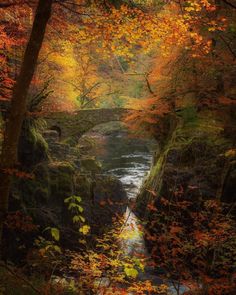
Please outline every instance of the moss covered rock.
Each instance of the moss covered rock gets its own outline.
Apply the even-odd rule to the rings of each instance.
[[[100,162],[95,159],[96,158],[91,156],[87,156],[80,159],[81,166],[81,170],[86,172],[97,173],[101,173],[101,170],[102,166]]]
[[[235,149],[235,137],[227,132],[227,126],[236,124],[235,117],[229,108],[224,110],[224,116],[220,115],[222,110],[211,113],[204,111],[197,114],[197,119],[185,114],[179,124],[169,137],[165,145],[157,152],[155,161],[151,170],[150,174],[143,187],[140,194],[137,199],[137,210],[142,216],[149,201],[153,199],[153,193],[149,193],[154,191],[157,196],[161,196],[170,200],[175,192],[181,190],[184,198],[193,200],[201,198],[210,199],[216,198],[224,202],[232,201],[235,195],[235,161],[232,153],[231,157],[227,156],[227,152]]]
[[[19,143],[18,154],[19,161],[24,168],[26,169],[30,169],[34,166],[44,161],[48,161],[48,145],[41,133],[37,124],[41,124],[41,123],[30,120],[25,120],[23,124],[22,130]]]

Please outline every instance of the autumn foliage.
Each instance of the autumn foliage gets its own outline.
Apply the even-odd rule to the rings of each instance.
[[[27,100],[27,112],[20,118],[36,128],[35,120],[49,111],[74,111],[79,109],[124,107],[130,109],[124,121],[133,133],[152,135],[161,144],[167,133],[171,132],[177,121],[185,124],[181,113],[186,105],[197,112],[204,110],[218,110],[227,106],[235,105],[235,31],[235,6],[231,0],[126,1],[108,1],[58,0],[53,3],[52,17],[45,22],[46,31],[39,57],[35,56],[37,60],[37,68],[29,82],[30,87],[23,99]],[[152,265],[160,276],[173,284],[179,295],[181,286],[187,286],[190,294],[228,295],[235,293],[235,269],[236,243],[235,218],[227,205],[217,199],[204,199],[204,195],[196,199],[184,198],[183,186],[179,186],[170,199],[160,196],[152,189],[148,190],[153,199],[147,205],[146,212],[145,237],[153,259]],[[63,236],[55,225],[44,228],[34,224],[33,218],[19,210],[5,214],[8,206],[8,195],[5,199],[4,208],[0,221],[5,230],[16,236],[20,233],[37,235],[26,256],[27,272],[22,271],[21,276],[32,270],[44,278],[43,282],[35,292],[41,294],[62,294],[67,291],[83,294],[131,294],[169,294],[166,283],[155,287],[150,280],[138,281],[138,277],[148,265],[147,257],[134,257],[124,256],[119,246],[126,237],[122,235],[124,220],[114,220],[113,228],[91,242],[92,229],[85,216],[81,197],[72,195],[66,198],[62,206],[72,218],[71,222],[80,250],[76,251],[63,248]],[[11,101],[13,88],[18,78],[23,55],[32,26],[37,1],[12,0],[0,2],[0,102]],[[27,182],[34,178],[34,174],[23,171],[21,164],[14,160],[14,164],[3,165],[0,172],[10,179],[23,179]],[[0,128],[1,140],[6,138],[5,123],[9,121],[5,110]],[[231,148],[226,156],[235,157],[235,149]],[[61,279],[64,273],[71,274],[72,279]],[[16,156],[19,142],[15,142],[14,149]],[[100,208],[107,206],[106,202],[100,201]],[[7,266],[7,271],[12,274],[13,268]],[[22,280],[33,289],[28,280]]]
[[[203,200],[195,201],[184,198],[181,189],[174,193],[172,199],[167,199],[163,197],[158,197],[156,201],[151,201],[147,209],[150,216],[149,227],[151,229],[146,231],[146,237],[152,247],[152,254],[156,263],[156,267],[163,269],[178,290],[180,285],[187,285],[192,291],[201,290],[207,294],[231,294],[235,288],[235,245],[236,241],[235,222],[230,214],[229,209],[217,200]]]

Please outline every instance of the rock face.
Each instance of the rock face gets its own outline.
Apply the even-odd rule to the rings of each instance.
[[[157,199],[159,196],[170,199],[176,191],[182,191],[183,198],[192,200],[203,199],[217,199],[223,202],[233,202],[236,197],[236,172],[235,168],[236,164],[235,135],[229,133],[227,127],[230,121],[230,125],[235,126],[236,121],[235,116],[231,110],[226,108],[223,110],[215,111],[214,117],[209,118],[209,113],[199,113],[194,124],[191,119],[191,124],[187,121],[181,120],[161,150],[157,152],[156,158],[149,177],[146,182],[137,200],[137,211],[142,218],[150,218],[144,213],[148,203],[154,196],[149,191],[155,192]]]
[[[143,222],[145,230],[144,239],[152,258],[156,264],[155,270],[158,275],[171,277],[175,280],[185,278],[185,274],[195,280],[201,281],[202,272],[213,279],[209,285],[215,286],[213,282],[216,278],[221,282],[224,278],[220,270],[226,268],[225,274],[230,277],[234,256],[230,251],[234,242],[234,222],[229,231],[223,231],[224,239],[220,239],[218,235],[214,236],[223,221],[236,216],[235,202],[236,196],[236,138],[233,132],[236,121],[235,115],[236,107],[232,106],[228,107],[221,106],[213,110],[203,109],[194,113],[192,109],[187,116],[181,115],[175,129],[170,130],[160,149],[156,154],[150,174],[137,198],[136,211]],[[221,255],[214,254],[218,251],[224,254],[227,260],[222,259]],[[208,242],[204,239],[203,234],[210,237]],[[201,294],[210,294],[206,288]],[[229,292],[220,291],[225,294],[234,294]],[[211,244],[211,239],[218,242]],[[212,228],[216,225],[216,230]],[[230,285],[231,281],[226,283]]]

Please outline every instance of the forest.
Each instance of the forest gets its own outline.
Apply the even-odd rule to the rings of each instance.
[[[236,295],[236,0],[0,0],[0,295],[157,295]]]

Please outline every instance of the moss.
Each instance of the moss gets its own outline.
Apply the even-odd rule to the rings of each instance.
[[[64,198],[71,195],[73,193],[74,181],[75,169],[71,163],[67,162],[54,162],[49,165],[49,167],[50,183],[49,183],[51,194],[50,202],[58,204],[63,204]]]
[[[78,141],[79,140],[75,137],[71,137],[67,138],[61,142],[64,144],[72,146],[76,146]]]
[[[78,148],[78,155],[81,156],[84,154],[88,154],[88,152],[89,152],[94,148],[96,144],[96,140],[95,140],[92,138],[88,136],[89,137],[83,136],[79,141],[77,145],[76,146],[77,150]]]
[[[76,176],[76,193],[84,198],[85,197],[90,197],[90,194],[92,186],[93,181],[92,180],[90,176],[81,174],[78,173]]]
[[[198,124],[198,116],[196,107],[192,106],[189,106],[182,109],[178,113],[178,115],[182,118],[184,127],[185,126],[190,126],[192,127]]]
[[[145,217],[143,216],[144,210],[144,208],[146,208],[150,199],[150,194],[147,190],[151,189],[152,185],[155,175],[158,175],[160,170],[159,165],[156,165],[151,169],[150,174],[147,179],[144,183],[141,189],[139,194],[136,199],[136,204],[135,208],[140,217]]]
[[[159,192],[161,188],[162,179],[162,175],[166,160],[166,157],[168,153],[171,144],[169,142],[164,150],[163,148],[158,157],[151,169],[148,177],[144,183],[140,191],[140,193],[137,197],[136,204],[136,209],[139,214],[140,217],[144,217],[143,213],[145,212],[144,208],[146,208],[148,203],[153,196],[149,191],[154,191],[158,195]],[[171,137],[170,142],[172,142],[172,138]]]
[[[29,140],[32,144],[33,146],[34,152],[43,153],[44,155],[48,155],[48,145],[46,141],[42,135],[35,127],[31,127],[29,131]]]
[[[72,163],[68,162],[55,161],[55,162],[50,163],[50,167],[53,168],[60,169],[60,170],[65,172],[68,171],[74,171],[75,169]]]
[[[80,160],[81,163],[81,167],[82,171],[94,173],[98,173],[102,171],[101,170],[102,166],[100,162],[95,159],[95,157],[85,157]]]
[[[36,123],[29,121],[31,120],[26,120],[23,125],[23,127],[20,139],[18,153],[19,159],[23,167],[30,167],[34,166],[39,163],[48,159],[48,145],[47,143],[41,134]]]
[[[152,190],[158,195],[166,196],[166,198],[171,197],[172,192],[180,185],[184,187],[186,196],[193,197],[199,197],[199,193],[206,198],[215,197],[221,190],[224,180],[223,172],[227,166],[227,160],[224,156],[225,152],[233,147],[233,137],[225,136],[224,127],[225,122],[233,122],[232,116],[217,116],[205,110],[197,114],[192,108],[183,113],[181,120],[174,131],[167,134],[162,143],[162,147],[159,152],[156,160],[151,170],[148,178],[145,182],[141,191],[137,199],[137,211],[142,218],[147,204],[153,195],[147,190]],[[194,192],[187,188],[193,186],[200,187]],[[226,178],[229,179],[230,186],[234,177],[227,176]],[[231,193],[232,188],[228,189]]]

